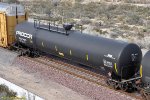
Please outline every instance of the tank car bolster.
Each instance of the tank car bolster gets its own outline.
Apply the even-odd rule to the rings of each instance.
[[[142,78],[140,77],[135,77],[125,80],[124,79],[120,81],[115,80],[113,79],[109,79],[107,80],[107,84],[115,89],[120,89],[126,92],[132,92],[136,89],[139,89],[140,86],[136,83],[138,81]]]

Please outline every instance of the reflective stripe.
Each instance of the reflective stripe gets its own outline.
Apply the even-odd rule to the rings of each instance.
[[[116,62],[114,65],[116,73],[118,73]]]
[[[42,45],[44,48],[44,43],[42,41]]]
[[[142,64],[140,67],[140,77],[142,77]]]
[[[56,44],[55,46],[55,50],[58,51]]]
[[[86,59],[88,62],[88,54],[86,54]]]
[[[64,56],[64,53],[60,52],[59,53],[60,56]]]
[[[30,43],[33,43],[32,39],[30,39]]]
[[[70,49],[70,55],[72,55],[72,51]]]

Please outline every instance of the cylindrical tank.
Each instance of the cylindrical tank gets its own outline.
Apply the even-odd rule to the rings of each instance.
[[[139,69],[141,61],[142,55],[140,48],[135,44],[115,40],[106,38],[93,36],[81,33],[81,32],[73,30],[68,31],[69,36],[61,33],[62,32],[47,31],[49,30],[39,29],[35,28],[33,23],[29,22],[26,22],[21,24],[17,25],[16,30],[16,37],[17,41],[31,48],[35,47],[39,50],[44,52],[53,54],[61,56],[67,58],[71,59],[80,63],[86,65],[98,68],[102,68],[106,71],[111,72],[117,76],[126,79],[131,78]],[[57,31],[61,31],[64,29],[61,29]]]
[[[148,51],[144,56],[142,60],[142,64],[140,72],[142,77],[142,81],[146,84],[149,84],[150,86],[150,51]]]

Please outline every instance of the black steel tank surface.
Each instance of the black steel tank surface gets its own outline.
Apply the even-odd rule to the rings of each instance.
[[[142,60],[142,65],[140,71],[142,78],[143,83],[147,84],[148,85],[149,84],[150,86],[150,51],[148,51],[144,56]]]
[[[81,32],[73,30],[67,31],[68,35],[63,34],[65,33],[57,32],[58,31],[62,31],[63,29],[64,28],[60,29],[54,28],[58,30],[57,31],[51,31],[44,29],[34,27],[34,23],[30,22],[25,22],[16,26],[16,37],[17,41],[26,46],[32,48],[37,47],[35,48],[39,50],[48,53],[61,56],[61,57],[68,58],[74,61],[76,61],[82,64],[98,68],[103,68],[105,72],[106,71],[110,72],[113,74],[125,79],[129,79],[139,70],[141,62],[142,54],[141,50],[138,45],[131,43],[124,42],[106,38],[93,36],[81,33]]]

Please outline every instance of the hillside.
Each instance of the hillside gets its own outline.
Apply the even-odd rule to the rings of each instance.
[[[76,25],[75,28],[80,31],[80,26],[77,25],[83,25],[82,30],[83,28],[83,32],[93,35],[102,36],[110,38],[132,42],[136,43],[142,48],[150,49],[150,42],[148,42],[150,38],[149,31],[150,33],[150,4],[150,0],[92,0],[92,3],[91,0],[53,0],[53,3],[49,0],[41,0],[43,1],[38,0],[30,1],[32,0],[28,1],[20,1],[25,7],[28,11],[30,15],[31,18],[42,18],[53,21],[58,24],[66,23],[67,22],[72,23]]]
[[[25,0],[26,1],[47,1],[60,2],[60,1],[63,2],[65,1],[70,2],[74,2],[72,3],[77,2],[85,3],[94,2],[110,2],[117,3],[115,2],[129,3],[136,3],[145,4],[150,3],[150,0]],[[25,1],[23,0],[0,0],[0,1],[5,2],[11,2],[22,1],[20,2]]]

